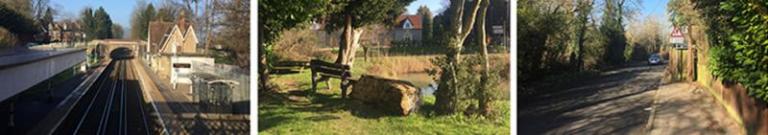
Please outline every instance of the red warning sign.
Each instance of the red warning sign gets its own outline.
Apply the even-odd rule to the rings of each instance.
[[[676,27],[673,27],[673,29],[671,33],[671,37],[683,37],[683,34],[681,30]]]

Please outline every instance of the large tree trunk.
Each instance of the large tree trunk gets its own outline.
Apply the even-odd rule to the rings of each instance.
[[[460,80],[457,75],[456,70],[461,62],[461,51],[463,47],[463,43],[467,36],[468,36],[474,25],[477,11],[479,10],[480,4],[483,0],[478,0],[474,2],[472,8],[467,14],[471,14],[464,19],[464,7],[465,1],[461,0],[451,0],[449,11],[453,13],[449,27],[449,32],[453,35],[449,35],[448,44],[449,48],[446,57],[449,63],[448,67],[443,67],[438,89],[435,93],[436,99],[436,110],[444,114],[450,114],[454,113],[459,109],[457,105],[459,89],[458,84]]]
[[[481,46],[482,52],[482,58],[483,56],[482,63],[483,69],[480,81],[481,85],[480,91],[480,95],[478,100],[480,112],[485,116],[490,116],[492,111],[491,104],[492,100],[491,99],[491,86],[489,85],[490,69],[488,54],[487,46],[488,44],[486,36],[485,21],[487,9],[489,4],[489,0],[482,1],[481,9],[477,18],[478,36],[478,40]]]
[[[269,78],[268,64],[268,60],[266,57],[267,55],[265,50],[266,48],[264,44],[259,43],[257,46],[258,46],[258,67],[259,65],[258,74],[259,79],[258,82],[258,88],[263,92],[267,90],[268,88],[267,86]]]
[[[344,30],[340,38],[339,53],[335,63],[340,64],[348,65],[352,68],[356,50],[359,46],[359,41],[365,29],[360,28],[356,28],[352,26],[352,20],[351,16],[346,16],[346,20]]]
[[[579,13],[579,18],[578,18],[581,24],[579,24],[579,28],[577,38],[577,48],[578,48],[576,56],[576,62],[577,70],[580,71],[584,70],[584,61],[583,59],[584,51],[583,51],[587,28],[588,20],[589,13],[591,12],[592,1],[588,1],[583,2],[585,3],[580,3],[578,7]]]

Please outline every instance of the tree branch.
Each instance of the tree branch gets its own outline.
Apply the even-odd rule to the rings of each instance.
[[[464,39],[469,35],[471,29],[472,30],[474,25],[474,23],[481,4],[484,0],[477,0],[474,5],[473,4],[471,15],[464,19],[465,20],[462,25],[464,25],[461,27],[462,29],[463,27],[461,35],[463,40]]]

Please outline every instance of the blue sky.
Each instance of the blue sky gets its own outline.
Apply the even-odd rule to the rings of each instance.
[[[113,20],[113,21],[127,28],[129,24],[131,13],[138,2],[134,0],[51,0],[50,5],[55,8],[60,10],[57,17],[62,18],[73,18],[78,17],[80,12],[86,7],[98,8],[100,6],[104,7],[107,12]],[[667,22],[666,16],[666,6],[669,0],[641,0],[640,14],[634,17],[640,21],[650,15],[652,16],[663,17],[660,21]],[[408,14],[415,14],[419,6],[424,5],[430,8],[434,15],[436,15],[444,10],[449,3],[448,0],[417,0],[407,6]],[[157,0],[146,0],[146,1],[155,3],[157,5]]]
[[[433,16],[438,14],[438,13],[443,11],[447,6],[450,2],[447,0],[417,0],[415,1],[406,7],[408,11],[407,13],[410,14],[416,14],[417,11],[420,6],[425,5],[428,7],[433,14]]]
[[[644,17],[649,15],[660,16],[665,16],[667,7],[667,2],[668,4],[669,0],[642,0],[641,5],[642,5],[641,10],[641,12],[642,16],[637,16],[640,17]]]
[[[58,18],[75,18],[79,17],[80,13],[84,8],[89,7],[96,9],[100,6],[104,8],[114,22],[119,24],[124,27],[128,27],[129,25],[131,14],[134,8],[137,4],[137,1],[133,0],[51,0],[50,3],[51,6],[58,10]]]
[[[650,16],[650,17],[654,17],[658,18],[656,20],[660,22],[662,26],[666,26],[664,31],[671,31],[671,24],[669,21],[667,13],[667,4],[670,0],[642,0],[640,9],[640,13],[636,17],[635,15],[636,20],[641,21]]]

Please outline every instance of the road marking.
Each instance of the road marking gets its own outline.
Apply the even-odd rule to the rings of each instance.
[[[658,86],[654,92],[654,94],[653,101],[650,107],[649,107],[651,112],[647,121],[646,128],[649,135],[652,130],[656,111],[656,106],[658,102],[658,98],[659,92],[661,89],[661,80],[655,84],[653,84]]]

